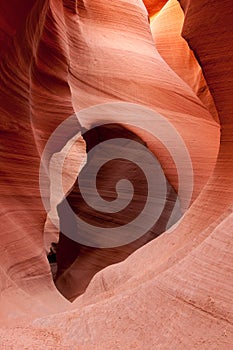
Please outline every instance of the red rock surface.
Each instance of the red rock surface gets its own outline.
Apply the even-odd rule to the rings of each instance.
[[[193,52],[190,48],[187,43],[181,35],[184,18],[184,14],[179,4],[176,0],[170,0],[163,8],[155,19],[151,21],[151,30],[158,51],[162,57],[169,65],[194,91],[218,122],[218,115],[211,95],[200,66],[197,61]]]
[[[159,0],[155,1],[151,0],[143,0],[144,5],[145,5],[149,15],[151,17],[158,13],[160,11],[167,1],[168,0]]]
[[[100,1],[49,1],[21,2],[10,1],[0,7],[5,12],[1,17],[1,142],[1,252],[0,256],[1,300],[1,348],[6,349],[184,349],[232,349],[233,337],[233,318],[232,295],[233,280],[232,261],[233,143],[232,138],[232,80],[233,72],[231,43],[233,6],[231,1],[180,0],[184,15],[183,36],[193,51],[194,56],[180,39],[177,25],[181,24],[180,20],[166,21],[166,13],[169,18],[181,18],[177,7],[172,1],[151,21],[152,37],[143,1],[130,0],[114,2]],[[84,294],[71,304],[59,294],[53,283],[44,245],[43,232],[46,214],[41,201],[39,189],[39,168],[41,155],[47,140],[56,127],[71,114],[89,106],[112,101],[124,101],[138,103],[159,111],[176,127],[185,142],[192,158],[195,178],[192,204],[176,228],[171,233],[165,233],[138,250],[123,262],[104,269],[95,276]],[[130,128],[145,141],[158,158],[171,185],[177,190],[177,180],[172,163],[167,164],[164,149],[145,134]],[[193,56],[197,58],[216,107],[221,125],[221,137],[219,142],[219,124],[210,98],[200,94],[200,84],[194,82],[196,71],[201,72]],[[186,61],[190,53],[190,73],[182,69],[181,47]],[[62,135],[54,151],[59,152],[63,145]],[[177,46],[168,45],[171,37]],[[146,3],[152,15],[155,11],[150,9],[151,2]],[[167,41],[169,50],[164,50]],[[64,170],[64,180],[68,176]]]

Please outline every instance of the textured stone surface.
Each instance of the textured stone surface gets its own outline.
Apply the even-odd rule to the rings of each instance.
[[[176,4],[171,0],[151,22],[152,37],[143,1],[123,0],[117,2],[97,1],[67,1],[59,2],[50,0],[30,2],[10,1],[0,7],[5,14],[1,23],[1,86],[1,243],[0,257],[1,299],[1,348],[6,349],[160,349],[231,349],[233,341],[232,272],[232,209],[233,195],[232,84],[232,22],[233,8],[232,1],[180,0],[185,16],[182,34],[193,51],[194,56],[179,37],[180,19],[166,22],[166,15],[176,18],[181,16]],[[165,233],[138,250],[122,263],[107,267],[95,276],[84,294],[71,304],[61,297],[53,283],[44,245],[43,233],[46,216],[39,193],[39,170],[40,158],[47,139],[58,125],[75,111],[93,105],[110,101],[124,101],[138,103],[159,111],[176,127],[184,140],[192,158],[195,176],[193,202],[177,227],[170,233]],[[145,134],[132,130],[143,139],[158,158],[171,185],[177,190],[177,181],[172,163],[167,164],[164,149]],[[192,74],[182,69],[180,49],[184,52],[185,63],[190,53],[189,69]],[[218,113],[217,117],[205,86],[203,97],[201,85],[206,83],[212,96]],[[54,152],[60,151],[63,146],[62,136]],[[195,61],[195,55],[206,79],[200,78],[200,69]],[[218,117],[221,124],[221,138],[219,143]],[[178,44],[174,47],[168,43],[171,37]],[[152,2],[145,3],[153,15],[156,11],[150,9]],[[15,21],[17,11],[25,14]],[[193,80],[198,71],[198,83]],[[69,171],[64,170],[64,180]]]

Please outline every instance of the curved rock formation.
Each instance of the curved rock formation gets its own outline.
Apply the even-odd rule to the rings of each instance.
[[[157,14],[162,8],[165,4],[166,4],[167,0],[160,0],[156,1],[150,0],[143,0],[143,2],[148,12],[149,17],[151,17]]]
[[[210,92],[203,75],[201,67],[196,60],[193,52],[190,48],[187,43],[181,35],[184,18],[183,12],[179,4],[176,0],[170,0],[163,8],[155,19],[151,23],[151,29],[157,50],[172,69],[175,72],[189,85],[209,110],[213,117],[218,121],[218,115]]]
[[[117,2],[97,1],[51,1],[20,2],[9,1],[4,7],[5,15],[1,30],[2,51],[1,56],[1,156],[1,274],[1,324],[9,328],[1,328],[2,347],[8,349],[25,349],[29,347],[41,349],[186,349],[231,349],[233,340],[232,275],[232,204],[233,200],[232,155],[233,151],[232,132],[232,22],[233,7],[231,1],[181,0],[180,4],[184,12],[183,36],[195,54],[191,57],[190,70],[197,72],[196,56],[215,104],[221,125],[221,136],[219,144],[219,126],[211,100],[200,93],[199,84],[193,85],[194,74],[187,75],[175,62],[173,49],[164,52],[164,44],[172,34],[179,49],[181,41],[172,21],[163,38],[157,24],[165,22],[166,14],[177,16],[177,8],[172,1],[151,21],[152,37],[143,1],[123,0]],[[39,180],[40,159],[47,141],[54,130],[73,113],[97,104],[117,101],[134,102],[159,112],[178,130],[191,156],[194,173],[194,187],[192,204],[176,227],[142,247],[121,263],[108,267],[95,275],[85,293],[71,304],[61,297],[53,283],[43,240],[43,232],[46,213],[41,202]],[[163,146],[148,134],[133,127],[123,126],[142,139],[159,160],[167,178],[174,189],[179,189],[175,165],[169,161]],[[47,170],[52,155],[63,148],[67,135],[60,134],[55,148],[49,150],[43,164]],[[15,12],[19,7],[25,15],[15,22]],[[152,2],[145,2],[152,16],[158,8],[150,8]],[[70,139],[76,132],[71,127],[68,131]],[[186,46],[184,56],[191,54]]]

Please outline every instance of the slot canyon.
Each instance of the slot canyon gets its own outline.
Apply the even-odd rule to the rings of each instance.
[[[146,350],[233,350],[233,78],[233,0],[26,0],[0,0],[0,131],[1,137],[0,196],[0,350],[127,350],[131,349]]]

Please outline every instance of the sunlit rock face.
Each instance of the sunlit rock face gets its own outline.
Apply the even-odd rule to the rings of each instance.
[[[1,85],[1,241],[1,327],[0,334],[3,349],[134,349],[231,349],[233,341],[232,276],[232,203],[233,199],[232,82],[232,21],[233,9],[231,1],[183,0],[178,4],[171,0],[161,9],[165,2],[126,0],[111,2],[106,0],[94,1],[26,1],[25,2],[9,1],[1,5]],[[46,171],[57,165],[49,161],[55,153],[63,150],[68,136],[60,133],[54,148],[49,148],[45,158],[43,151],[54,130],[73,113],[100,104],[114,102],[135,103],[159,113],[177,130],[190,155],[194,173],[192,198],[189,207],[185,209],[186,193],[180,196],[180,205],[184,215],[177,225],[149,243],[141,242],[142,247],[125,259],[131,251],[124,249],[122,262],[108,267],[95,275],[84,294],[75,300],[77,295],[83,293],[91,278],[97,270],[92,266],[107,266],[109,262],[102,250],[82,253],[81,258],[75,256],[72,264],[63,268],[69,258],[69,249],[74,250],[77,243],[70,242],[70,247],[60,244],[60,281],[59,290],[69,299],[74,300],[71,304],[60,294],[54,284],[47,257],[43,233],[47,214],[42,202],[39,170],[41,165]],[[148,147],[160,163],[167,180],[175,194],[179,188],[176,165],[162,143],[143,129],[143,115],[140,128],[122,122],[122,128]],[[77,176],[76,161],[80,166],[85,160],[85,148],[89,146],[78,140],[67,155],[63,172],[64,192],[68,193]],[[58,238],[58,230],[55,226],[46,236]],[[47,200],[52,196],[48,188],[41,188]],[[71,127],[67,132],[70,139],[76,134],[76,129]],[[134,171],[129,166],[121,166],[128,176]],[[83,284],[81,293],[76,289]],[[147,9],[151,17],[149,25]],[[70,286],[75,289],[70,294]]]
[[[167,1],[168,0],[160,0],[156,1],[150,0],[143,0],[143,2],[147,10],[150,17],[154,16],[155,15],[160,11]]]
[[[184,18],[184,14],[177,0],[170,0],[159,13],[156,18],[151,20],[151,29],[157,50],[172,69],[178,75],[190,86],[200,99],[209,110],[213,117],[218,121],[218,115],[202,71],[201,67],[198,63],[193,52],[189,47],[188,44],[181,35]]]

